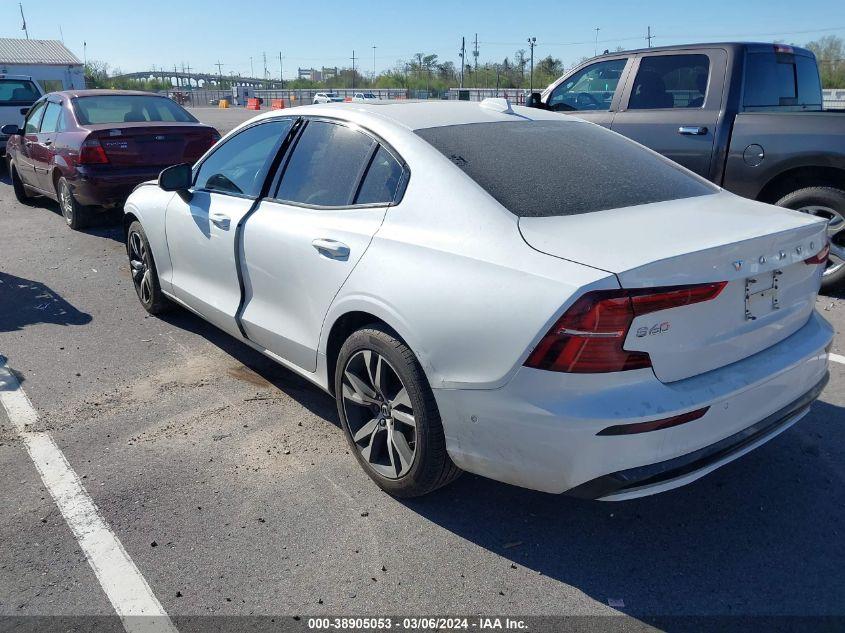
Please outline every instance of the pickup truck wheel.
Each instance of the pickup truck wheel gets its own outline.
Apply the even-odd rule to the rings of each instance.
[[[12,182],[14,194],[18,201],[23,204],[28,204],[31,198],[26,189],[15,166],[9,163],[9,171]]]
[[[830,254],[828,263],[822,278],[822,286],[823,290],[829,290],[845,281],[845,190],[829,187],[809,187],[792,192],[778,201],[777,205],[803,212],[828,220],[828,234],[830,241]]]
[[[74,230],[79,230],[86,227],[89,223],[90,215],[88,208],[78,203],[75,198],[69,184],[65,178],[61,177],[57,184],[57,197],[62,213],[67,225]]]
[[[447,454],[443,428],[435,399],[421,366],[412,351],[387,328],[375,324],[353,333],[342,346],[337,360],[334,381],[339,416],[350,447],[359,463],[376,484],[391,495],[407,498],[426,494],[453,481],[461,472]]]

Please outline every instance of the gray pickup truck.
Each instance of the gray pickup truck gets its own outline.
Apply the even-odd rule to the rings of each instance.
[[[736,194],[822,216],[828,219],[832,251],[822,284],[826,289],[845,281],[845,112],[823,111],[822,92],[815,57],[811,51],[777,44],[729,43],[662,47],[608,54],[586,61],[549,86],[542,94],[532,94],[527,105],[570,113],[609,128],[651,148]]]

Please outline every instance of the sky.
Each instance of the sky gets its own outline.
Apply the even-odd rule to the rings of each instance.
[[[125,72],[185,65],[196,71],[216,73],[218,61],[224,74],[263,76],[265,53],[269,77],[278,77],[281,66],[285,79],[295,78],[297,67],[350,66],[354,50],[357,68],[366,73],[387,69],[418,52],[437,54],[441,60],[458,62],[462,35],[467,41],[467,58],[470,62],[476,34],[479,42],[479,62],[495,62],[514,55],[515,50],[528,48],[527,37],[536,37],[535,59],[552,55],[568,66],[605,49],[645,47],[647,28],[651,25],[654,45],[731,40],[782,41],[801,45],[830,33],[845,38],[845,0],[682,0],[565,2],[550,0],[486,0],[482,2],[439,1],[292,0],[74,0],[21,0],[31,39],[61,39],[78,57],[101,61]],[[17,0],[0,0],[0,37],[24,37]]]

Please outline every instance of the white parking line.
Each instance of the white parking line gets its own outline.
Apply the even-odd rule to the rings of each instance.
[[[834,362],[840,363],[841,364],[845,364],[845,356],[840,355],[832,353],[829,354],[829,359]]]
[[[100,515],[96,506],[85,490],[79,478],[49,434],[30,430],[37,420],[38,415],[14,374],[9,369],[4,358],[0,355],[0,402],[23,442],[43,481],[77,540],[100,584],[128,633],[176,633],[176,629],[152,591],[150,587],[115,535]]]

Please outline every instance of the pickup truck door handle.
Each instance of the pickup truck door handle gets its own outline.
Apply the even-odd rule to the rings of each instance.
[[[231,220],[229,216],[218,212],[216,212],[209,214],[209,219],[211,223],[220,228],[224,230],[229,230]]]
[[[322,255],[335,259],[347,259],[350,253],[350,248],[345,244],[332,239],[322,238],[320,239],[313,239],[312,244],[317,251]]]
[[[682,135],[706,135],[709,129],[705,126],[682,126],[678,128],[678,133]]]

